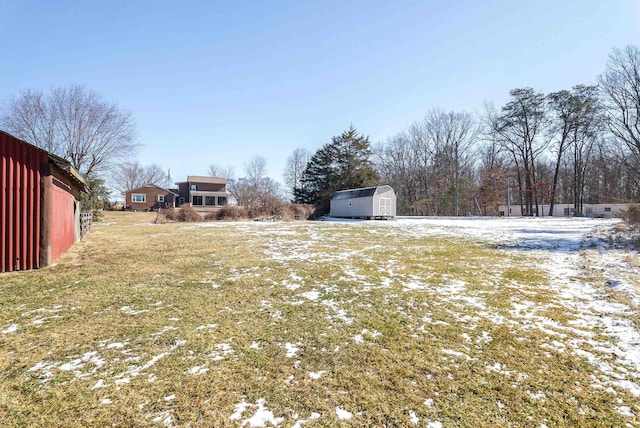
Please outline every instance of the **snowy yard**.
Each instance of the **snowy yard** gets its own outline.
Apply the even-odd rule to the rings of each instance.
[[[387,222],[339,222],[152,224],[153,214],[111,213],[70,253],[49,269],[0,276],[0,426],[174,426],[178,427],[261,426],[303,427],[324,426],[431,426],[640,426],[640,258],[635,251],[614,248],[606,236],[617,220],[506,218],[405,218]]]

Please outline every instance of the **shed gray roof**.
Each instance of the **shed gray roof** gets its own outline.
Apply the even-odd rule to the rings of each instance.
[[[352,199],[366,197],[370,197],[374,195],[378,187],[371,187],[369,188],[352,189],[341,191],[335,192],[331,198],[337,200],[344,199]]]

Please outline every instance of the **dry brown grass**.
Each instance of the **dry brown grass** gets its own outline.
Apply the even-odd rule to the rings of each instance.
[[[0,426],[172,426],[207,427],[240,426],[256,412],[260,401],[285,427],[305,419],[303,426],[410,426],[414,414],[425,427],[428,421],[441,421],[444,426],[619,426],[639,424],[637,417],[622,415],[616,408],[625,405],[639,413],[635,398],[573,352],[570,343],[577,343],[614,365],[614,361],[589,345],[572,325],[577,313],[557,303],[558,296],[544,286],[549,278],[537,268],[543,261],[463,241],[409,237],[378,223],[369,227],[336,223],[250,223],[153,224],[155,213],[105,213],[105,220],[94,225],[89,235],[56,265],[46,269],[0,276],[0,328],[17,325],[15,332],[0,334]],[[353,413],[350,421],[337,419],[337,407]],[[242,402],[249,406],[237,420],[231,417]],[[514,314],[525,305],[528,317]],[[534,326],[540,320],[548,321],[543,330]]]

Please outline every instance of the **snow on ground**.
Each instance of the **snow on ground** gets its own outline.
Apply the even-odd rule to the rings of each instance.
[[[389,225],[396,232],[417,236],[438,236],[469,239],[493,243],[499,247],[528,251],[547,260],[541,267],[549,273],[550,279],[549,288],[556,291],[561,299],[560,303],[579,313],[581,317],[573,332],[581,332],[580,328],[598,326],[612,339],[610,343],[600,343],[587,337],[584,342],[598,349],[605,349],[616,356],[617,363],[615,367],[593,354],[580,348],[581,343],[574,343],[574,353],[582,356],[621,386],[640,398],[640,333],[625,316],[630,313],[631,307],[605,299],[605,286],[625,292],[632,302],[640,304],[640,285],[637,281],[638,267],[627,260],[628,251],[609,247],[606,232],[620,221],[612,219],[553,218],[401,218]],[[605,274],[609,279],[600,287],[595,287],[584,281],[575,280],[584,274],[582,270],[588,261],[590,268]],[[527,304],[514,304],[516,316],[529,316],[542,323],[537,327],[542,328],[549,320],[534,318]],[[554,325],[554,330],[562,329],[558,325]],[[419,288],[414,283],[412,288]]]
[[[639,303],[640,285],[629,276],[633,273],[638,274],[637,267],[625,261],[628,251],[607,247],[606,230],[616,225],[620,221],[615,219],[553,218],[513,218],[401,218],[391,226],[402,233],[421,236],[438,236],[460,238],[469,238],[490,242],[502,247],[528,251],[547,260],[542,267],[549,273],[550,279],[549,287],[557,292],[562,299],[561,303],[582,315],[578,327],[598,326],[608,334],[613,343],[607,344],[621,361],[621,366],[617,369],[609,366],[594,355],[576,348],[575,352],[584,356],[607,374],[618,380],[618,384],[640,397],[640,386],[637,381],[640,371],[640,334],[625,317],[631,309],[626,305],[609,301],[604,296],[604,286],[613,287],[626,292],[632,301]],[[581,277],[586,256],[591,268],[606,274],[609,279],[599,288],[575,279]],[[527,312],[527,307],[515,305],[516,309],[523,317]],[[597,348],[603,345],[591,340],[591,345]],[[636,378],[636,382],[627,380],[628,375]]]
[[[513,302],[510,319],[488,309],[481,298],[465,293],[466,283],[458,280],[450,280],[445,287],[428,284],[421,276],[401,282],[403,292],[429,292],[445,295],[452,303],[476,307],[477,315],[501,324],[508,324],[518,320],[523,324],[549,332],[552,338],[569,331],[580,338],[566,341],[550,340],[543,347],[570,351],[596,366],[608,383],[595,378],[593,388],[606,388],[613,384],[640,397],[640,334],[627,317],[632,307],[606,297],[608,289],[624,293],[634,305],[640,304],[639,269],[629,257],[629,250],[610,248],[605,232],[617,224],[617,220],[567,218],[401,218],[389,222],[356,221],[327,225],[310,224],[304,238],[289,232],[287,224],[244,223],[236,226],[254,234],[272,234],[277,228],[279,239],[271,239],[264,247],[265,256],[285,263],[302,260],[317,263],[346,260],[369,249],[342,252],[318,251],[317,244],[323,240],[322,227],[366,228],[368,232],[415,238],[431,236],[483,242],[511,251],[523,251],[544,262],[541,266],[550,276],[548,287],[559,297],[557,303],[579,315],[577,319],[563,325],[537,314],[535,304],[525,299]],[[159,361],[185,343],[181,339],[172,345],[169,351],[155,355],[137,355],[128,342],[105,341],[99,344],[100,350],[72,356],[66,361],[41,361],[27,371],[37,375],[43,383],[47,382],[59,371],[70,371],[82,380],[93,374],[98,380],[91,383],[89,388],[113,391],[128,384],[131,379],[148,371]],[[317,304],[326,309],[326,318],[348,325],[355,321],[345,310],[329,284],[299,293],[291,304]],[[241,401],[229,417],[243,426],[279,425],[284,419],[267,408],[265,397],[252,403]],[[29,324],[37,326],[74,308],[55,306],[22,313],[29,322],[11,323],[0,327],[1,333],[7,335],[18,332],[22,325]],[[115,374],[106,382],[99,371],[106,361],[99,354],[104,349],[120,353],[132,363],[126,371]],[[206,375],[211,364],[232,357],[235,352],[230,343],[220,342],[202,364],[192,366],[185,375]],[[376,287],[389,289],[395,280],[393,259],[381,268],[380,284],[368,284],[354,271],[345,268],[344,277],[358,284],[364,290]],[[382,334],[377,331],[364,329],[352,338],[354,346],[372,343]],[[123,306],[115,309],[133,318],[163,305],[159,301],[150,309]],[[600,287],[581,279],[586,268],[595,271],[607,278]],[[497,363],[486,366],[486,371],[516,378],[523,375]],[[292,292],[304,286],[304,279],[292,271],[289,280],[279,284]],[[305,343],[280,343],[287,358],[297,358]],[[443,357],[448,359],[471,360],[469,355],[453,349],[442,349]],[[152,422],[171,425],[175,422],[170,411],[152,415]],[[336,406],[334,415],[341,420],[358,419],[348,410]],[[262,275],[252,268],[242,272],[233,271],[229,280],[236,280],[245,275]],[[314,381],[328,375],[326,370],[307,371],[307,376]],[[298,419],[294,426],[300,427],[308,421],[320,418],[320,414],[313,413],[306,419]],[[217,323],[199,325],[195,330],[216,331]],[[531,398],[542,401],[545,397],[543,391],[529,391]],[[593,337],[593,328],[602,330],[610,340]],[[204,223],[192,227],[229,227],[219,223]],[[417,426],[421,421],[414,411],[410,411],[410,421]],[[491,342],[491,336],[484,330],[478,342]],[[606,361],[591,349],[616,356]],[[162,335],[177,328],[168,326],[151,335]],[[258,351],[262,349],[260,341],[253,341],[249,348]],[[424,420],[428,427],[442,427],[441,422]],[[218,282],[204,278],[203,282],[215,288],[220,287]],[[628,406],[620,406],[619,411],[623,415],[632,411]],[[434,404],[434,398],[426,398],[424,405],[431,408]],[[421,322],[436,324],[445,322],[424,318]],[[258,304],[269,309],[271,302],[265,301]],[[100,401],[106,406],[112,400],[106,397]],[[174,395],[165,397],[164,401],[174,401]],[[416,333],[425,325],[416,325]],[[470,342],[468,334],[463,340]]]
[[[567,330],[586,338],[582,341],[572,341],[570,345],[574,353],[585,358],[599,369],[616,384],[640,397],[640,334],[627,317],[633,309],[626,305],[606,298],[606,288],[623,292],[634,305],[640,304],[639,266],[628,260],[629,250],[616,248],[610,244],[609,235],[620,219],[564,218],[528,218],[518,217],[496,218],[399,217],[396,221],[386,222],[329,220],[342,223],[343,227],[367,228],[372,233],[390,233],[410,238],[423,237],[443,237],[488,243],[504,249],[527,252],[533,257],[545,260],[541,267],[550,275],[549,288],[557,293],[561,304],[581,315],[571,328],[537,315],[535,305],[527,301],[513,302],[513,317],[528,320],[534,327],[553,334]],[[350,257],[350,253],[332,255],[304,252],[309,246],[308,240],[292,254],[287,250],[298,243],[290,239],[272,245],[267,254],[282,261],[295,259],[322,262]],[[464,283],[457,281],[444,287],[451,298],[482,309],[482,300],[464,294]],[[597,271],[608,279],[599,287],[578,279],[590,270]],[[405,291],[435,290],[432,286],[418,278],[403,282]],[[615,366],[583,348],[584,344],[614,356]],[[513,322],[496,313],[480,313],[498,324]],[[594,326],[611,338],[609,342],[603,343],[592,338]],[[363,335],[357,335],[352,339],[357,343],[364,343]],[[393,272],[387,272],[392,278]]]

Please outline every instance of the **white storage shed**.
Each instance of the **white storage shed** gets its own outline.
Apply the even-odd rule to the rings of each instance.
[[[332,196],[330,203],[330,216],[334,217],[347,218],[382,219],[391,219],[396,217],[396,195],[393,189],[387,185],[382,186],[356,189],[351,189],[335,192]]]

